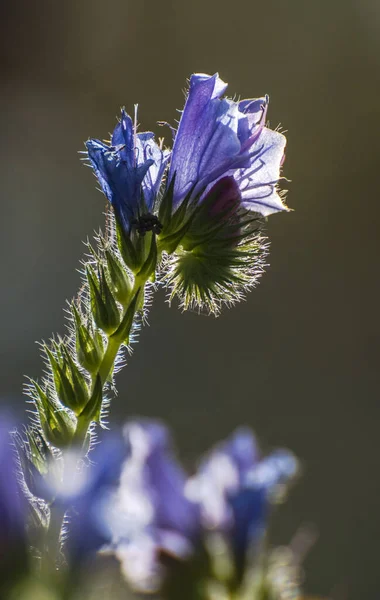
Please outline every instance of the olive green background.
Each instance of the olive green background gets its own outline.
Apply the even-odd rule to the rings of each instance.
[[[112,403],[112,424],[136,414],[163,417],[173,428],[182,455],[187,462],[241,423],[252,425],[266,449],[284,444],[301,458],[304,474],[274,521],[274,541],[287,543],[302,523],[315,523],[320,537],[305,561],[306,590],[342,600],[379,598],[379,459],[378,440],[379,418],[379,230],[380,6],[376,0],[167,1],[91,0],[9,0],[0,6],[2,91],[0,96],[1,284],[0,309],[1,326],[0,367],[2,400],[23,414],[23,374],[37,376],[42,372],[36,340],[47,339],[53,331],[64,332],[64,300],[73,296],[79,284],[78,262],[84,250],[82,241],[102,224],[105,202],[89,169],[82,167],[77,152],[89,136],[107,138],[122,104],[131,112],[138,101],[141,130],[152,129],[170,140],[169,130],[157,127],[156,120],[174,122],[183,103],[187,77],[193,72],[219,73],[229,84],[229,95],[245,98],[269,93],[271,100],[268,116],[273,127],[280,123],[289,132],[285,174],[290,178],[288,203],[296,211],[271,217],[267,226],[271,242],[270,266],[258,288],[241,304],[216,319],[168,308],[163,290],[157,293],[149,318],[128,365],[118,376],[119,397]]]

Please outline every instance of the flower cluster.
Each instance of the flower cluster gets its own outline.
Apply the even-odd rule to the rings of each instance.
[[[123,573],[133,588],[147,593],[165,587],[167,597],[180,597],[176,591],[170,591],[174,575],[181,564],[189,570],[192,585],[222,583],[231,591],[240,589],[255,563],[252,558],[262,550],[270,507],[280,498],[297,472],[297,461],[291,453],[285,450],[277,450],[262,458],[251,430],[239,429],[227,440],[214,448],[201,462],[195,475],[189,477],[173,457],[167,429],[156,421],[137,421],[125,425],[124,435],[129,455],[122,468],[119,486],[111,494],[109,488],[101,501],[97,492],[87,502],[87,515],[92,515],[92,521],[85,517],[86,535],[80,527],[80,538],[95,539],[94,530],[121,561]],[[226,561],[220,570],[221,553]],[[96,515],[92,509],[96,504]]]
[[[88,157],[103,191],[114,209],[120,249],[127,265],[137,274],[150,252],[158,262],[164,253],[164,280],[171,291],[171,297],[178,296],[184,308],[206,306],[211,312],[218,313],[221,304],[237,301],[246,290],[253,286],[263,269],[266,252],[265,240],[260,233],[260,218],[287,209],[277,188],[287,139],[280,133],[265,126],[269,97],[236,102],[223,96],[227,86],[219,77],[198,74],[191,77],[188,95],[175,137],[172,152],[155,143],[153,133],[137,133],[136,116],[134,121],[123,111],[109,144],[92,139],[87,142]]]

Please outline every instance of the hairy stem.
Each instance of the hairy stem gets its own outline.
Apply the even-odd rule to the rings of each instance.
[[[61,502],[58,503],[53,501],[50,507],[50,517],[45,546],[45,560],[47,565],[51,566],[55,565],[59,562],[62,527],[66,513],[69,507],[69,501],[65,505]],[[122,344],[126,341],[121,337],[110,335],[108,339],[107,347],[97,373],[92,375],[93,389],[98,374],[100,377],[103,388],[113,370],[116,357]],[[77,420],[76,428],[70,445],[68,450],[75,447],[79,454],[78,459],[84,456],[83,450],[91,422],[88,418],[79,416]],[[122,317],[124,317],[133,299],[140,289],[143,292],[148,279],[137,276],[131,294],[131,301],[124,306]],[[66,463],[63,467],[63,486],[65,486],[65,482],[72,474],[67,473]],[[134,314],[134,318],[139,309],[137,304]]]

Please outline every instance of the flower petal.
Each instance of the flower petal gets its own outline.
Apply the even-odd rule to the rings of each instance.
[[[280,175],[280,170],[283,159],[286,142],[286,138],[278,132],[264,128],[259,137],[250,150],[250,168],[237,170],[234,175],[239,185],[241,193],[243,205],[248,209],[258,212],[264,216],[283,210],[288,210],[278,193],[277,189],[277,185]]]
[[[199,181],[199,170],[202,157],[207,150],[208,145],[214,133],[216,121],[220,113],[220,103],[219,98],[226,87],[216,73],[214,76],[200,75],[191,76],[189,93],[174,142],[169,177],[169,183],[176,172],[174,195],[175,204],[179,203],[187,193]]]
[[[197,529],[197,508],[184,496],[184,490],[186,479],[186,475],[179,465],[170,454],[168,434],[166,429],[161,424],[154,422],[130,424],[125,430],[131,446],[131,462],[127,469],[135,462],[134,468],[138,468],[141,472],[141,482],[144,487],[145,493],[150,500],[154,511],[152,517],[155,526],[161,529],[171,529],[191,538]],[[128,487],[129,485],[128,476],[123,476],[122,485]]]
[[[146,174],[142,182],[145,203],[148,211],[153,210],[154,202],[159,190],[163,175],[170,156],[170,152],[161,149],[154,140],[154,134],[151,132],[137,134],[136,140],[137,164],[143,164],[149,161],[153,161],[148,169]]]

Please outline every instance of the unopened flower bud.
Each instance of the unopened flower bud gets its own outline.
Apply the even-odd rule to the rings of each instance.
[[[111,250],[107,249],[106,252],[106,256],[110,286],[112,290],[113,294],[117,301],[124,305],[129,301],[132,287],[132,284],[129,276],[126,270],[122,265],[116,255]]]
[[[98,369],[104,353],[103,340],[99,331],[97,330],[91,333],[88,327],[84,326],[78,310],[73,304],[72,309],[75,324],[76,344],[76,351],[78,360],[81,366],[83,367],[91,374],[95,373]]]
[[[104,272],[104,268],[100,267],[99,277],[98,279],[93,269],[88,265],[86,272],[89,285],[92,312],[96,325],[108,335],[113,333],[118,327],[120,320],[120,313],[115,300],[110,289]]]
[[[74,424],[72,419],[65,409],[59,406],[57,402],[52,397],[48,390],[44,391],[36,382],[32,382],[34,387],[35,392],[34,396],[40,419],[42,429],[45,439],[54,446],[58,448],[64,448],[70,444],[74,433]]]
[[[56,345],[54,354],[50,349],[46,348],[46,353],[50,363],[53,375],[55,388],[59,399],[63,405],[71,409],[77,414],[81,412],[88,400],[88,389],[86,380],[76,364],[65,346],[62,343],[61,346]]]

